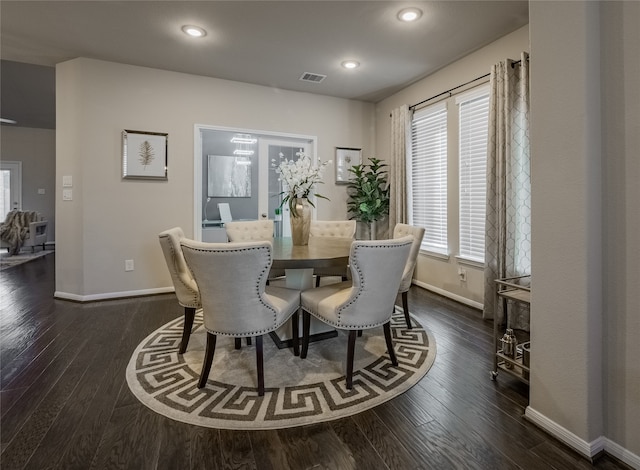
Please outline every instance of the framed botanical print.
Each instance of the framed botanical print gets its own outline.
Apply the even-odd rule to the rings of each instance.
[[[168,152],[168,133],[149,132],[130,130],[124,130],[122,134],[122,143],[123,147],[122,154],[122,175],[124,179],[146,179],[167,180]]]
[[[335,180],[336,184],[348,184],[349,180],[352,175],[349,171],[349,168],[355,165],[359,165],[361,162],[361,149],[357,148],[346,148],[336,147],[335,172]]]

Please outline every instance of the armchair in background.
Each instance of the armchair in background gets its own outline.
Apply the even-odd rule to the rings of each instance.
[[[12,210],[7,215],[4,222],[0,224],[0,239],[2,248],[8,248],[10,255],[15,255],[19,253],[22,247],[31,247],[34,252],[36,246],[41,245],[44,251],[47,238],[47,222],[37,211],[26,211]]]

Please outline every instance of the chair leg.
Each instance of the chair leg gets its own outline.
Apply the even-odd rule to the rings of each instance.
[[[357,331],[357,336],[360,337],[361,337],[363,333],[363,329],[362,331],[361,329]]]
[[[299,345],[299,309],[291,316],[292,336],[293,350],[294,356],[300,356]]]
[[[407,324],[407,329],[412,329],[411,319],[410,318],[408,304],[408,292],[406,292],[408,291],[402,292],[402,301],[405,319]]]
[[[203,361],[203,365],[200,377],[198,384],[198,388],[203,388],[206,384],[211,368],[212,363],[215,351],[216,343],[216,335],[215,335],[207,331],[207,341],[205,353],[205,357]]]
[[[357,330],[350,330],[348,340],[347,363],[346,388],[350,390],[352,389],[352,381],[353,371],[354,355],[355,345],[357,333]]]
[[[393,365],[397,367],[398,363],[393,346],[391,331],[390,322],[388,322],[383,325],[385,338],[386,343],[389,355]]]
[[[246,343],[249,347],[252,343],[252,339],[251,337],[247,337],[246,339]]]
[[[234,345],[236,350],[242,349],[241,348],[241,338],[235,338],[234,341]]]
[[[309,343],[310,323],[310,314],[302,309],[303,317],[303,333],[302,348],[300,354],[300,358],[305,359],[307,355]]]
[[[185,307],[184,312],[184,321],[182,338],[181,343],[179,349],[179,354],[184,354],[187,348],[194,321],[196,309],[189,307]]]
[[[258,388],[258,395],[263,397],[264,393],[264,376],[263,353],[263,338],[261,334],[256,337],[256,360],[257,366]]]

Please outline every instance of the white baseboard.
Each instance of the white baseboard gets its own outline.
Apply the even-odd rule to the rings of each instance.
[[[412,280],[413,284],[433,292],[461,303],[480,310],[483,310],[483,304],[466,298],[442,289],[417,280]]]
[[[631,468],[640,469],[640,456],[632,453],[618,444],[614,442],[607,439],[605,446],[605,451],[610,455],[631,466]]]
[[[105,300],[143,296],[175,292],[174,287],[163,287],[165,288],[144,289],[144,290],[116,292],[99,294],[85,295],[81,295],[57,291],[54,292],[54,297],[59,299],[70,300],[80,302],[85,302]]]
[[[627,450],[619,445],[603,436],[601,436],[590,442],[584,440],[540,413],[528,406],[525,410],[525,418],[544,430],[590,460],[603,451],[612,456],[629,465],[633,468],[640,468],[640,457]]]

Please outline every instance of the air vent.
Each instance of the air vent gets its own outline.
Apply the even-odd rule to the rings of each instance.
[[[323,81],[326,77],[326,75],[319,74],[306,72],[301,75],[300,79],[298,80],[315,83],[319,83]]]

